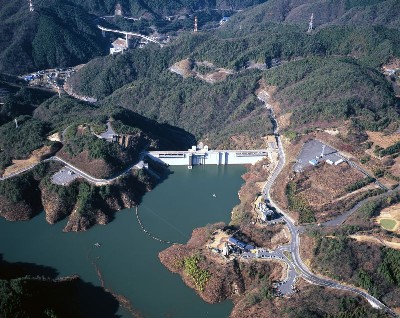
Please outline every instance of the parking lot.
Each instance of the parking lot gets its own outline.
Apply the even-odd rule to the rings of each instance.
[[[311,165],[310,161],[317,158],[323,160],[323,161],[330,160],[334,162],[342,158],[338,154],[336,150],[328,146],[317,140],[310,140],[304,144],[302,150],[298,156],[296,164],[293,166],[293,170],[297,172],[301,172],[305,168]]]
[[[66,167],[63,168],[52,176],[51,179],[52,183],[59,185],[65,186],[68,185],[76,179],[79,178],[79,175],[78,175]]]

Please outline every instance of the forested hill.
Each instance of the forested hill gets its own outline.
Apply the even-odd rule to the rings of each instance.
[[[302,25],[306,31],[312,13],[314,16],[314,25],[317,29],[331,24],[339,25],[368,26],[375,25],[379,25],[391,28],[400,29],[400,1],[396,0],[292,0],[284,1],[280,0],[270,0],[264,3],[237,14],[233,18],[229,28],[253,28],[256,24],[269,22]]]
[[[93,22],[94,17],[78,6],[74,6],[63,0],[46,0],[34,1],[35,11],[29,12],[28,0],[0,0],[0,72],[14,74],[19,74],[29,71],[51,67],[62,67],[76,65],[87,61],[94,57],[105,53],[108,46],[104,41],[100,31]]]
[[[235,135],[251,134],[260,135],[262,119],[257,120],[259,106],[256,102],[256,92],[261,79],[267,84],[278,88],[275,97],[285,113],[296,115],[299,121],[291,123],[288,128],[300,132],[307,128],[325,127],[337,119],[335,124],[339,125],[354,119],[354,124],[362,130],[383,130],[389,127],[396,127],[399,119],[399,104],[392,87],[382,74],[381,66],[393,58],[400,58],[400,30],[382,25],[371,26],[361,25],[325,25],[309,34],[297,25],[274,22],[260,22],[248,27],[236,23],[237,18],[277,1],[272,0],[239,13],[218,30],[183,34],[166,47],[149,46],[140,50],[132,50],[120,56],[104,57],[91,61],[69,81],[78,93],[103,99],[102,105],[118,105],[150,118],[183,128],[199,138],[211,138],[216,142],[215,146],[230,147],[224,141]],[[190,77],[186,79],[170,72],[169,68],[177,62],[187,58],[191,61],[206,61],[217,67],[229,68],[233,73],[226,80],[212,84]],[[256,63],[264,66],[266,70],[255,70],[250,67]],[[360,7],[348,7],[347,12]],[[279,67],[271,68],[278,61]],[[208,70],[200,67],[200,73]]]
[[[155,17],[178,14],[189,13],[199,10],[204,10],[217,9],[230,11],[231,10],[238,10],[242,9],[265,2],[266,0],[167,0],[119,0],[118,2],[122,7],[126,14],[136,16],[141,16],[145,14],[149,14]],[[69,0],[72,2],[83,7],[93,13],[99,15],[113,15],[117,1],[113,0],[105,0],[101,1],[95,0]]]

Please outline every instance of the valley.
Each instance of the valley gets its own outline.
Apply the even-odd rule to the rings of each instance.
[[[6,0],[0,14],[0,169],[0,216],[10,221],[45,219],[49,227],[68,232],[96,232],[99,225],[118,226],[119,210],[136,211],[135,234],[144,243],[171,244],[168,248],[152,248],[152,255],[186,285],[181,291],[192,289],[207,303],[233,302],[231,317],[394,317],[400,314],[398,269],[400,256],[398,227],[400,131],[400,19],[395,13],[400,9],[396,0],[284,1],[174,1],[167,3],[156,1],[83,1],[37,0],[13,2]],[[206,216],[190,229],[193,236],[177,239],[166,230],[174,218],[195,218],[191,208],[177,206],[166,215],[147,208],[147,198],[173,181],[191,183],[190,176],[213,170],[219,173],[240,169],[234,164],[247,164],[237,203],[236,195],[229,194],[233,204],[218,213],[224,220]],[[152,311],[136,289],[125,287],[122,292],[110,294],[134,316]],[[181,197],[193,197],[192,205],[202,207],[202,200],[209,202],[205,216],[218,205],[220,189],[205,185],[189,195],[182,184]],[[190,168],[175,180],[175,164]],[[11,311],[11,299],[0,306],[0,313]],[[1,243],[0,253],[7,249],[6,258],[13,255],[6,243]],[[106,285],[100,269],[95,265],[102,287]],[[171,297],[177,316],[185,316]],[[54,308],[47,312],[63,316],[63,310]],[[56,284],[55,277],[48,277],[46,284]],[[111,290],[120,290],[116,281]],[[166,196],[163,205],[171,204]]]

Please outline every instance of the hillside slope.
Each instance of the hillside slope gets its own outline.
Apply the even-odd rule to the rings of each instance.
[[[247,27],[251,27],[258,23],[273,22],[277,22],[290,24],[303,25],[303,29],[307,30],[309,20],[312,14],[314,14],[314,25],[317,29],[331,24],[342,25],[352,25],[363,26],[380,25],[391,28],[400,28],[400,18],[398,14],[400,3],[395,0],[367,0],[365,1],[353,0],[290,0],[286,1],[276,0],[271,0],[264,3],[237,14],[231,20],[229,24],[232,28]]]
[[[52,67],[62,67],[80,64],[94,57],[105,53],[106,44],[103,39],[101,33],[93,22],[93,17],[79,7],[71,5],[59,0],[49,0],[35,1],[35,11],[30,13],[27,1],[19,0],[3,0],[0,7],[0,72],[19,74],[34,70]]]
[[[278,69],[272,69],[264,74],[266,82],[278,88],[274,97],[280,104],[280,108],[283,113],[291,113],[294,119],[291,123],[291,128],[302,131],[311,128],[330,126],[350,119],[365,130],[383,130],[392,123],[399,120],[400,106],[389,83],[382,74],[370,68],[360,65],[356,60],[348,58],[308,58],[303,60],[290,63]]]
[[[100,105],[118,105],[132,110],[144,116],[182,128],[214,147],[234,147],[231,141],[239,136],[251,135],[260,137],[271,131],[267,113],[261,111],[262,105],[256,97],[259,81],[263,77],[270,86],[278,86],[276,100],[282,104],[282,111],[289,113],[294,112],[297,119],[289,128],[297,131],[312,127],[325,127],[327,123],[333,126],[332,117],[338,126],[354,116],[354,122],[363,129],[378,130],[387,128],[391,123],[398,124],[399,105],[392,87],[380,71],[380,66],[392,58],[400,56],[400,31],[383,27],[329,26],[308,34],[296,26],[281,24],[262,23],[249,30],[232,30],[224,28],[214,32],[201,32],[197,34],[185,34],[164,48],[150,47],[140,50],[133,50],[116,57],[104,57],[93,60],[80,70],[70,81],[74,89],[85,96],[93,96],[101,100]],[[207,65],[228,69],[231,74],[225,80],[211,84],[195,77],[183,78],[169,70],[172,66],[188,58],[196,63],[206,61],[198,70],[207,72]],[[255,63],[262,66],[262,71],[250,67]],[[278,67],[267,69],[272,66],[278,60]]]
[[[224,10],[236,10],[241,9],[267,1],[268,0],[184,0],[173,0],[169,1],[159,0],[121,0],[117,2],[122,6],[124,13],[136,16],[146,15],[152,17],[156,17],[184,13],[190,13],[199,10],[219,9]],[[114,12],[116,1],[112,0],[97,1],[95,0],[70,0],[74,3],[81,6],[95,14],[102,15],[112,15]]]

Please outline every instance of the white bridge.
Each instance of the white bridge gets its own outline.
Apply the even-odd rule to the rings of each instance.
[[[125,35],[127,48],[128,46],[128,36],[133,36],[142,38],[146,40],[160,45],[161,47],[162,45],[162,44],[154,38],[143,35],[139,33],[125,31],[113,29],[106,28],[99,25],[96,26],[103,32],[110,32],[117,33]]]
[[[187,151],[151,151],[147,153],[151,158],[169,165],[187,165],[189,169],[197,165],[217,165],[240,164],[253,164],[267,157],[271,157],[271,150],[267,149],[253,150],[209,150],[205,147],[199,150],[195,146]]]

